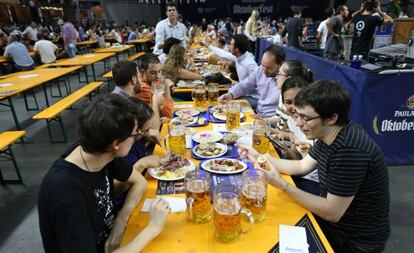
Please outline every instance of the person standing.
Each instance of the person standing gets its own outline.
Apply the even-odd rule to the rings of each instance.
[[[317,37],[320,43],[320,51],[322,57],[326,44],[328,33],[327,23],[329,19],[333,17],[335,11],[334,9],[329,7],[329,8],[326,9],[325,13],[327,18],[320,23],[317,29]]]
[[[186,48],[186,39],[187,29],[184,24],[180,23],[177,19],[178,15],[176,4],[173,2],[171,2],[166,5],[166,14],[167,18],[157,23],[155,30],[156,37],[155,38],[155,44],[153,53],[158,56],[158,55],[162,54],[162,49],[165,43],[165,40],[171,37],[175,37],[181,41],[180,45]]]
[[[76,39],[77,35],[76,34],[76,30],[73,24],[71,22],[70,23],[66,17],[63,17],[63,20],[64,24],[62,27],[62,36],[64,40],[64,46],[69,58],[71,58],[75,57],[77,51],[76,44]]]
[[[349,12],[347,6],[343,5],[339,5],[336,10],[336,16],[332,17],[327,21],[328,35],[326,44],[324,52],[324,58],[334,59],[343,58],[343,52],[344,46],[343,41],[341,37],[341,31],[344,24],[344,20],[348,17]]]
[[[253,53],[254,51],[255,53],[255,46],[257,38],[257,36],[259,28],[256,23],[259,18],[260,14],[258,10],[253,10],[251,14],[251,15],[247,21],[245,26],[244,33],[248,38],[250,42],[250,47]]]
[[[353,14],[352,21],[354,25],[354,35],[353,33],[351,52],[350,56],[352,61],[353,55],[362,55],[364,59],[368,59],[368,54],[372,46],[373,42],[373,37],[376,27],[385,24],[393,23],[393,19],[385,13],[381,11],[379,3],[375,0],[366,0],[363,4],[362,8],[358,11]]]
[[[292,10],[294,17],[289,19],[289,20],[286,25],[283,34],[285,37],[287,33],[288,42],[287,45],[292,47],[299,48],[303,48],[303,42],[302,44],[303,34],[303,26],[304,22],[302,18],[301,19],[302,12],[300,8],[296,6],[292,6]]]

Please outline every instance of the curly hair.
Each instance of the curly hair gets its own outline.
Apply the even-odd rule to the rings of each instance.
[[[170,79],[171,80],[176,80],[178,75],[178,73],[181,68],[185,68],[186,64],[185,55],[185,49],[181,46],[177,44],[172,46],[167,57],[165,62],[161,70],[163,76]]]

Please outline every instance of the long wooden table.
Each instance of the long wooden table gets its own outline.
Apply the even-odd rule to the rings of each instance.
[[[242,234],[239,240],[230,244],[224,244],[217,241],[213,235],[213,221],[203,224],[194,224],[187,221],[187,217],[185,212],[179,213],[170,213],[164,229],[157,238],[147,245],[143,252],[215,252],[233,253],[246,252],[268,252],[275,246],[279,239],[279,224],[295,225],[305,216],[307,216],[314,228],[315,236],[319,238],[322,250],[322,252],[333,252],[333,251],[311,212],[307,210],[297,203],[286,194],[279,190],[269,185],[266,213],[266,219],[262,222],[254,224],[252,231],[247,234]],[[133,212],[128,222],[121,244],[124,245],[130,241],[147,225],[148,219],[148,213],[140,212],[145,198],[155,198],[157,187],[157,180],[148,177],[148,188],[143,198]],[[207,126],[195,128],[196,131],[210,130],[214,127],[210,122]],[[186,152],[185,157],[192,160],[198,168],[199,160],[192,159],[189,148]],[[158,145],[153,152],[157,155],[162,155],[165,153]],[[252,122],[252,114],[246,111],[247,122]],[[191,105],[193,102],[179,102],[175,105]],[[276,151],[270,146],[270,155],[277,156]],[[165,136],[166,132],[165,124],[162,130],[162,135]],[[290,177],[284,176],[291,184],[294,184]],[[176,197],[184,198],[184,194],[172,195]]]
[[[151,40],[151,38],[147,37],[145,38],[140,38],[133,40],[126,41],[125,43],[129,44],[133,44],[135,46],[136,50],[136,52],[143,51],[149,51],[148,46],[148,44]],[[145,45],[145,49],[144,47]]]
[[[6,63],[11,62],[11,57],[1,56],[0,57],[0,64],[2,63]],[[36,52],[35,51],[31,51],[30,50],[29,55],[32,57],[36,56]]]
[[[89,53],[91,54],[78,55],[72,58],[67,59],[53,64],[50,64],[51,67],[60,67],[79,66],[83,66],[85,71],[86,83],[89,83],[88,73],[87,72],[87,66],[91,66],[93,74],[94,79],[96,82],[96,76],[94,64],[101,61],[111,57],[115,55],[115,53]]]
[[[60,68],[37,69],[30,71],[24,71],[9,78],[1,79],[0,82],[0,101],[7,100],[8,104],[4,103],[0,103],[0,105],[4,106],[9,107],[12,112],[15,124],[16,129],[21,130],[20,126],[14,106],[12,101],[12,97],[20,94],[37,87],[42,86],[44,93],[47,107],[49,106],[49,102],[45,85],[43,84],[76,71],[83,67],[81,66],[72,66],[74,67]]]
[[[94,50],[94,53],[116,53],[116,58],[118,62],[119,60],[119,54],[123,52],[127,51],[134,47],[134,45],[121,45],[119,46],[112,46],[104,48],[101,48]],[[128,55],[130,55],[129,53]]]

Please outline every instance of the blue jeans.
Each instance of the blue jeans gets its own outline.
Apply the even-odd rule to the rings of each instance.
[[[70,43],[65,47],[67,48],[65,48],[69,58],[71,58],[75,57],[75,56],[77,52],[76,44],[72,43]]]

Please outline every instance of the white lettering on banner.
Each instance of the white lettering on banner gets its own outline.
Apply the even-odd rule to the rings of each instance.
[[[264,3],[267,1],[265,0],[241,0],[241,3]]]
[[[403,121],[385,120],[382,121],[381,130],[383,132],[387,132],[406,131],[414,131],[414,121],[407,121],[405,118]]]
[[[395,111],[394,117],[414,117],[414,111]]]
[[[233,7],[233,14],[250,14],[253,10],[257,10],[262,14],[272,14],[273,12],[274,6],[272,5],[266,5],[262,4],[257,6],[253,5],[253,6],[249,4],[250,5],[245,6],[235,5]]]

